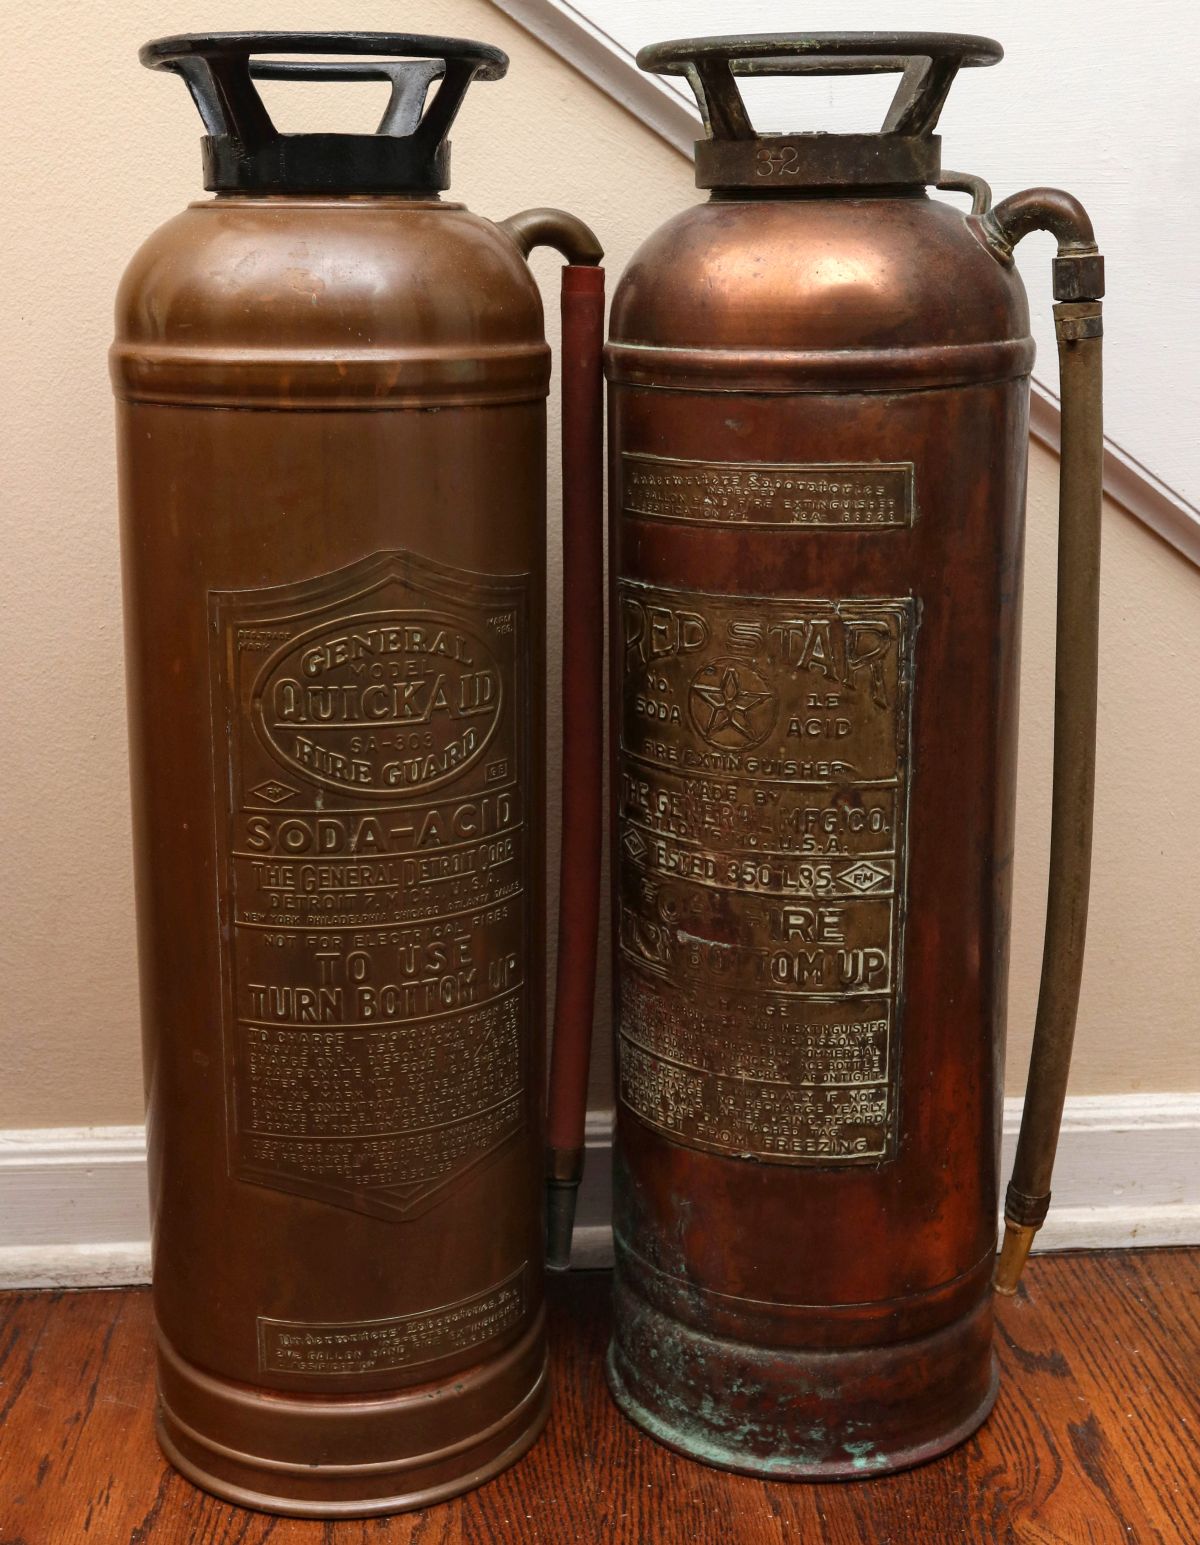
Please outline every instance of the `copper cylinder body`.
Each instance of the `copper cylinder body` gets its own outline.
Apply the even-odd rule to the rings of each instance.
[[[716,198],[667,224],[637,253],[613,299],[610,352],[615,1017],[617,1025],[616,1318],[608,1375],[620,1405],[661,1441],[713,1464],[784,1478],[862,1477],[929,1459],[975,1430],[996,1397],[991,1280],[996,1231],[1015,764],[1019,610],[1031,339],[1021,281],[990,254],[959,210],[919,194]]]
[[[545,416],[549,363],[537,290],[517,246],[490,223],[437,199],[237,196],[197,203],[157,233],[133,260],[119,295],[113,365],[118,404],[134,820],[163,1446],[186,1475],[226,1498],[278,1512],[337,1517],[425,1505],[486,1479],[530,1446],[548,1411],[542,1297]]]

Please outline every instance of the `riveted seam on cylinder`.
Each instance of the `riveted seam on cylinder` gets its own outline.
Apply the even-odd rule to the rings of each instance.
[[[920,348],[829,350],[740,350],[670,346],[612,341],[605,348],[606,373],[610,381],[658,390],[795,394],[848,390],[902,392],[960,385],[982,385],[1025,376],[1032,368],[1035,350],[1031,337],[994,342],[942,345]]]
[[[373,351],[319,358],[281,350],[206,350],[202,357],[177,348],[140,344],[116,344],[109,354],[115,394],[124,400],[198,407],[239,407],[275,410],[336,409],[365,411],[409,407],[481,406],[541,400],[549,393],[550,350],[540,343],[489,350],[477,347],[458,352],[387,354]]]

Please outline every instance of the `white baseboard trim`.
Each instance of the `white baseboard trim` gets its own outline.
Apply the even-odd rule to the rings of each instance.
[[[56,1243],[27,1246],[0,1246],[0,1289],[49,1289],[112,1288],[146,1284],[151,1280],[150,1243],[147,1239],[76,1245]]]
[[[149,1281],[150,1254],[144,1129],[138,1125],[0,1131],[0,1287],[62,1287],[123,1285]]]
[[[0,1288],[115,1286],[148,1282],[150,1258],[143,1129],[128,1126],[0,1131]],[[1196,1093],[1074,1097],[1067,1101],[1055,1175],[1054,1204],[1037,1242],[1040,1250],[1200,1245],[1200,1092]],[[573,1265],[581,1269],[611,1265],[611,1111],[593,1111],[588,1118],[586,1175],[581,1193]],[[1004,1175],[1010,1166],[1020,1117],[1020,1100],[1007,1100],[1004,1121]]]

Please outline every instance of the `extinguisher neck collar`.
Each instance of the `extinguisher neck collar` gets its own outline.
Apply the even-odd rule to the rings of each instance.
[[[705,139],[695,142],[695,178],[697,187],[718,190],[749,190],[768,197],[808,193],[835,194],[843,190],[858,193],[863,189],[919,191],[938,181],[941,174],[941,136],[931,135],[815,133],[789,134],[764,134],[745,139]]]
[[[309,133],[277,136],[262,145],[252,146],[233,136],[205,136],[202,141],[204,187],[211,192],[273,193],[286,195],[407,194],[427,198],[449,187],[450,144],[447,140],[430,147],[410,139],[392,139],[385,136]]]

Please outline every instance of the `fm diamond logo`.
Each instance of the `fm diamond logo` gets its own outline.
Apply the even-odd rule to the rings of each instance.
[[[298,794],[299,790],[279,780],[270,780],[249,791],[251,797],[260,799],[271,804],[279,804]]]
[[[647,844],[635,827],[629,826],[626,831],[622,841],[625,852],[633,862],[637,862],[647,853]]]
[[[881,883],[890,878],[887,871],[864,859],[847,870],[842,871],[838,878],[849,887],[861,894],[878,889]]]

